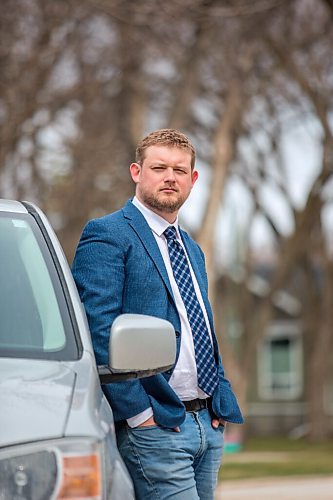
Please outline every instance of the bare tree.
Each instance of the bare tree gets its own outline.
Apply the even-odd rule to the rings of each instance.
[[[179,128],[190,134],[197,147],[199,159],[209,172],[209,194],[196,237],[206,253],[211,298],[216,310],[217,327],[228,372],[245,409],[249,376],[253,369],[254,354],[271,318],[276,294],[288,284],[294,267],[301,267],[306,280],[312,283],[301,302],[314,304],[306,309],[307,352],[311,352],[308,393],[314,439],[328,434],[321,393],[315,388],[322,385],[329,369],[328,348],[332,341],[330,325],[332,305],[332,259],[321,217],[328,203],[324,196],[332,174],[332,133],[329,115],[332,109],[332,2],[265,0],[220,2],[216,0],[124,1],[114,0],[2,0],[0,50],[0,196],[36,200],[48,212],[70,260],[85,221],[120,207],[133,192],[127,166],[133,161],[136,141],[152,128],[171,126]],[[239,179],[252,201],[252,210],[242,237],[242,274],[237,287],[232,288],[230,302],[243,324],[243,335],[236,347],[222,330],[220,290],[215,287],[221,266],[216,240],[224,192],[231,178]],[[306,115],[320,124],[322,160],[318,175],[308,191],[304,206],[296,206],[288,188],[288,170],[292,168],[281,160],[286,123],[302,120]],[[260,305],[254,302],[249,288],[253,267],[250,238],[252,226],[259,215],[264,218],[273,240],[276,259],[272,281]],[[280,228],[278,214],[272,212],[262,196],[263,187],[268,185],[283,199],[291,221],[291,231],[287,236]],[[311,273],[317,264],[325,275],[320,288],[316,287]],[[317,322],[315,304],[322,311]],[[316,434],[320,420],[322,432]]]

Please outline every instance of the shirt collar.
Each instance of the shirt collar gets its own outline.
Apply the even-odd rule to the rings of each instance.
[[[163,218],[141,203],[135,195],[132,202],[136,207],[143,215],[150,228],[159,236],[163,236],[162,235],[167,228],[167,227],[172,226],[176,228],[178,238],[180,238],[178,223],[178,216],[173,224],[171,224]]]

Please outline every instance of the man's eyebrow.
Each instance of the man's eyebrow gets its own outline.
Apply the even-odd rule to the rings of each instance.
[[[163,162],[156,161],[150,166],[159,166],[166,167],[171,166],[173,168],[181,168],[187,170],[188,168],[188,166],[180,164],[181,165],[169,165]]]

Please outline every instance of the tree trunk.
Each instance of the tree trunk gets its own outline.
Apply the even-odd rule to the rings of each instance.
[[[205,255],[211,301],[214,307],[215,286],[216,276],[215,271],[214,250],[216,226],[220,208],[220,204],[227,174],[232,160],[235,154],[235,133],[239,125],[244,109],[244,96],[242,93],[242,87],[240,82],[236,80],[230,84],[229,91],[226,100],[222,118],[215,134],[214,145],[214,156],[211,167],[211,180],[208,199],[201,227],[196,238]]]
[[[308,387],[309,407],[310,439],[313,441],[324,441],[330,434],[330,419],[327,410],[327,405],[328,389],[327,384],[330,379],[331,359],[327,354],[332,352],[333,342],[333,333],[332,329],[333,319],[333,263],[327,261],[324,270],[324,281],[322,289],[320,292],[322,298],[318,309],[312,313],[316,314],[312,322],[313,328],[312,333],[313,337],[311,342],[312,348],[308,358],[309,368]]]

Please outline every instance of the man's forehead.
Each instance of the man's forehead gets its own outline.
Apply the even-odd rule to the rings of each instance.
[[[191,165],[191,154],[189,150],[177,146],[161,145],[156,144],[148,147],[145,151],[145,160],[164,164],[177,162],[176,163],[188,164]]]

